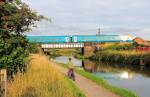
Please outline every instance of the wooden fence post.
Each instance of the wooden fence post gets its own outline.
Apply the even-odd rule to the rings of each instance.
[[[6,87],[7,79],[7,75],[6,71],[7,73],[6,69],[2,69],[1,71],[0,69],[0,97],[6,97],[6,91],[7,93],[6,89],[7,91]]]

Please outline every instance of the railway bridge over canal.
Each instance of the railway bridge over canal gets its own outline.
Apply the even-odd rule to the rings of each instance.
[[[27,38],[29,41],[30,42],[39,44],[42,49],[46,51],[47,49],[62,48],[62,49],[65,48],[82,48],[82,51],[83,55],[89,56],[90,55],[93,53],[97,44],[105,42],[132,42],[133,40],[133,38],[131,36],[127,35],[74,35],[72,36],[27,36]]]

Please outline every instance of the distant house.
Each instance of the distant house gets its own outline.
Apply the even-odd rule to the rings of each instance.
[[[134,42],[139,45],[141,46],[150,47],[150,43],[139,37],[138,37],[134,39]]]
[[[150,52],[150,42],[148,42],[139,37],[138,37],[134,39],[134,43],[137,45],[136,50],[138,52]]]

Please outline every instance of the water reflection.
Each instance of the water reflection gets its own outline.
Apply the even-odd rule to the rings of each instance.
[[[133,78],[133,73],[131,73],[124,71],[126,72],[122,72],[120,76],[120,78],[125,79],[129,79]]]
[[[104,78],[106,80],[111,84],[115,86],[122,87],[130,90],[133,91],[139,95],[139,97],[149,97],[150,83],[150,75],[149,68],[146,68],[145,66],[141,68],[140,66],[136,66],[130,65],[109,63],[97,62],[92,61],[88,60],[84,60],[83,64],[83,68],[87,71],[93,73],[93,75],[97,76],[98,77]]]
[[[110,73],[116,75],[118,76],[116,77],[127,79],[127,75],[129,80],[130,79],[134,76],[135,73],[143,74],[142,75],[146,77],[150,77],[150,67],[146,67],[142,65],[142,66],[135,65],[125,64],[117,64],[105,62],[100,62],[88,60],[84,60],[84,61],[76,59],[77,58],[71,57],[74,64],[79,67],[83,67],[85,71],[87,71],[93,73],[99,72],[104,73]],[[56,61],[64,63],[67,63],[68,62],[68,58],[70,57],[64,56],[59,56],[61,57],[56,57],[55,60]]]
[[[114,74],[116,73],[120,75],[120,78],[128,79],[126,78],[131,79],[134,75],[134,73],[139,73],[143,75],[144,76],[150,77],[150,75],[149,68],[144,67],[144,70],[142,65],[142,69],[141,71],[141,66],[135,66],[124,64],[117,64],[105,62],[106,63],[102,62],[97,62],[88,60],[84,60],[82,65],[85,71],[91,72],[92,73],[96,72],[107,73],[114,73]]]
[[[149,94],[150,86],[150,68],[144,66],[133,65],[127,64],[118,64],[110,63],[98,62],[87,60],[82,61],[77,59],[73,57],[72,56],[72,60],[75,65],[81,67],[81,65],[84,69],[86,71],[90,72],[94,75],[98,77],[100,77],[106,80],[111,84],[115,86],[122,87],[133,91],[139,95],[139,97],[149,97],[150,93]],[[68,62],[68,57],[60,56],[62,57],[57,57],[55,60],[59,62],[66,63]],[[148,66],[150,67],[150,65]]]

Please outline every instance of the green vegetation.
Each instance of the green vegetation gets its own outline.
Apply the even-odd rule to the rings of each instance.
[[[27,41],[26,41],[24,37],[11,36],[11,38],[8,38],[5,42],[1,37],[0,39],[1,43],[0,41],[0,54],[1,52],[0,61],[0,68],[7,68],[8,72],[8,75],[12,76],[13,74],[18,72],[19,69],[21,72],[25,72],[26,66],[26,64],[25,66],[27,59],[26,61],[26,56],[27,58],[29,54],[28,47],[30,46]]]
[[[29,43],[29,45],[30,45],[28,49],[30,52],[31,53],[36,53],[34,54],[39,53],[38,47],[37,44],[33,43]]]
[[[75,71],[76,72],[81,75],[87,78],[88,79],[89,79],[101,86],[109,90],[110,91],[119,95],[122,97],[138,97],[136,94],[128,90],[114,86],[111,85],[106,81],[101,78],[95,76],[90,73],[85,71],[81,69],[76,68]],[[67,66],[68,65],[61,63],[57,63],[66,68]]]
[[[137,95],[130,91],[125,89],[113,86],[112,87],[109,83],[108,85],[108,82],[107,82],[101,78],[95,76],[90,73],[87,72],[83,70],[76,70],[77,73],[91,80],[101,86],[102,86],[107,89],[114,93],[115,93],[121,96],[122,97],[139,97]]]
[[[66,82],[68,83],[68,89],[70,90],[73,95],[73,97],[87,97],[81,92],[83,91],[79,91],[81,90],[73,83],[73,81],[68,79],[68,77],[64,77],[66,78]]]
[[[19,73],[16,74],[13,81],[9,82],[8,85],[8,93],[7,97],[85,97],[83,93],[75,86],[72,80],[68,79],[65,75],[61,74],[58,70],[53,67],[55,67],[53,63],[49,62],[49,60],[45,56],[38,54],[33,54],[29,59],[30,61],[27,72],[25,74]]]
[[[130,43],[131,44],[127,43],[112,43],[111,45],[103,47],[103,50],[131,50],[136,46],[134,45]],[[107,44],[106,43],[106,45],[107,45]]]
[[[62,54],[60,55],[63,56],[72,56],[80,52],[80,50],[78,49],[60,49],[58,53]]]
[[[149,60],[150,54],[150,53],[144,53],[133,51],[114,51],[111,50],[107,51],[103,51],[97,52],[93,57],[92,55],[92,59],[96,60],[100,60],[106,62],[112,62],[116,63],[129,64],[136,65],[140,64],[140,60],[144,60],[142,61],[146,64],[144,65],[148,65],[150,62],[150,58]]]
[[[53,56],[57,56],[55,57],[60,56],[72,56],[80,52],[79,51],[78,49],[52,49],[47,52],[49,54],[47,55]]]
[[[94,60],[107,62],[116,63],[127,64],[132,65],[130,64],[135,65],[139,65],[141,60],[143,60],[144,64],[147,65],[150,63],[150,58],[149,60],[150,54],[150,53],[142,52],[137,52],[133,49],[138,45],[135,45],[135,43],[113,43],[109,44],[107,43],[103,45],[102,46],[103,49],[99,51],[96,52],[95,55],[92,56],[91,59]]]
[[[74,56],[75,58],[83,60],[89,58],[82,55],[81,56],[81,52],[80,49],[52,49],[46,52],[51,58],[54,58],[60,56]]]
[[[7,72],[8,76],[11,80],[8,81],[7,91],[7,97],[85,97],[83,93],[81,93],[79,89],[74,85],[72,81],[68,80],[65,76],[59,73],[59,71],[55,70],[53,66],[48,63],[50,61],[46,61],[44,60],[48,58],[43,58],[42,59],[40,55],[35,55],[32,57],[28,59],[30,53],[36,53],[38,50],[35,44],[30,44],[24,35],[24,33],[30,30],[34,26],[34,22],[45,18],[42,16],[37,15],[37,13],[33,11],[25,4],[20,1],[22,0],[13,0],[16,4],[12,3],[8,3],[4,2],[6,0],[2,0],[1,2],[0,0],[0,69],[3,68],[7,69],[8,73]],[[29,62],[30,64],[27,63]]]
[[[88,58],[80,54],[75,54],[75,56],[74,57],[78,59],[85,60],[83,59],[87,59]]]
[[[26,39],[24,35],[24,32],[29,31],[31,26],[34,25],[34,21],[39,21],[39,20],[44,18],[43,16],[39,16],[34,12],[25,4],[20,1],[22,0],[14,0],[15,3],[21,8],[19,8],[12,3],[10,3],[2,2],[5,1],[6,0],[0,1],[0,68],[6,68],[8,72],[7,74],[11,79],[15,73],[16,74],[18,71],[25,72],[27,65],[27,58],[29,55],[30,51],[33,47]]]

